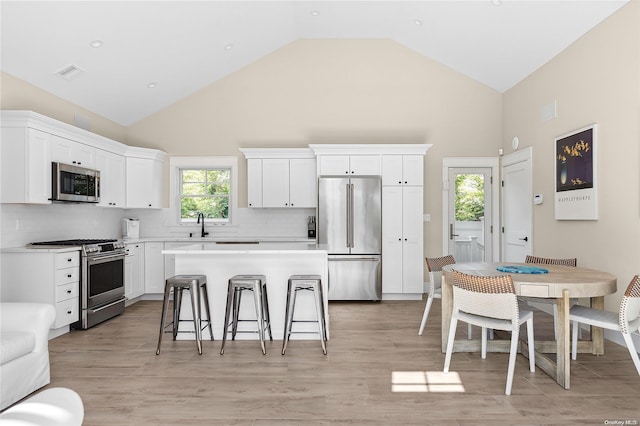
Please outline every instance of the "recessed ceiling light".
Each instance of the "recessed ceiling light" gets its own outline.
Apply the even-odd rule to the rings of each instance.
[[[501,6],[502,4],[502,0],[491,0],[492,5],[497,6]]]
[[[102,47],[103,43],[101,40],[95,40],[90,43],[90,45],[91,47],[96,48]]]
[[[151,89],[155,88],[157,87],[157,83],[155,82],[151,82],[147,84],[147,87]]]
[[[234,47],[233,44],[228,44],[224,46],[225,51],[226,50],[230,50]]]
[[[418,26],[422,26],[423,22],[421,20],[417,19],[415,19],[414,22],[414,24]]]
[[[309,13],[313,16],[317,16],[320,15],[320,11],[316,10],[313,10]]]

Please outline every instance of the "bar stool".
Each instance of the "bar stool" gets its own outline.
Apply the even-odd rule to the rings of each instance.
[[[292,332],[292,324],[295,322],[317,322],[323,353],[325,356],[327,354],[326,345],[327,338],[326,327],[326,319],[324,307],[324,299],[320,275],[291,275],[288,281],[285,321],[285,325],[283,337],[282,355],[285,355],[286,348]],[[316,320],[294,320],[294,314],[297,291],[310,291],[314,293],[314,298],[316,310]]]
[[[173,341],[179,332],[186,332],[179,330],[179,322],[192,320],[180,320],[180,315],[182,300],[182,293],[184,289],[189,290],[190,294],[196,343],[199,355],[202,355],[202,330],[208,326],[211,340],[214,340],[212,329],[209,302],[205,275],[177,275],[166,280],[161,321],[156,355],[160,354],[161,341],[166,327],[172,325]],[[173,310],[172,314],[173,318],[171,324],[165,324],[170,295],[172,288],[174,296]],[[201,310],[200,299],[204,298],[204,304],[207,316],[206,320],[201,319]],[[202,327],[202,322],[206,322],[205,327]]]
[[[264,331],[267,330],[270,340],[273,340],[268,305],[268,301],[266,285],[266,277],[263,275],[236,275],[229,279],[222,345],[219,353],[223,356],[226,339],[231,325],[232,341],[238,332],[244,333],[249,332],[253,333],[256,331],[238,331],[238,323],[241,321],[253,321],[257,322],[257,330],[263,355],[266,354],[266,350],[264,340]],[[239,310],[243,291],[253,291],[256,314],[256,320],[241,320],[239,317]]]

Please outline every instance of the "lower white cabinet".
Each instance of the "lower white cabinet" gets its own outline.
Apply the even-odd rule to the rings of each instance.
[[[5,302],[21,302],[44,303],[53,305],[56,311],[56,317],[52,329],[56,329],[66,326],[79,320],[80,251],[76,250],[65,252],[52,252],[37,250],[32,250],[27,252],[3,252],[0,256],[2,260],[2,283],[0,301]]]
[[[383,293],[408,294],[423,293],[423,274],[424,270],[423,247],[423,186],[382,186],[382,285]]]
[[[134,243],[130,244],[126,244],[126,251],[127,255],[125,259],[125,297],[130,300],[138,297],[144,294],[145,290],[145,282],[144,278],[145,260],[144,254],[145,252],[143,243]]]
[[[165,260],[162,251],[164,248],[164,242],[146,242],[144,252],[144,293],[164,293],[165,273]]]

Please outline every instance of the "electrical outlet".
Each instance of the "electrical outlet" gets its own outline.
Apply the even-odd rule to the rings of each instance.
[[[22,230],[23,228],[23,220],[19,219],[16,219],[15,225],[15,229],[18,230]]]

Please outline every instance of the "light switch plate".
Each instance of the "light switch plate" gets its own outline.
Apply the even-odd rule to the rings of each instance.
[[[424,214],[423,217],[424,222],[429,222],[430,220],[430,214]]]

